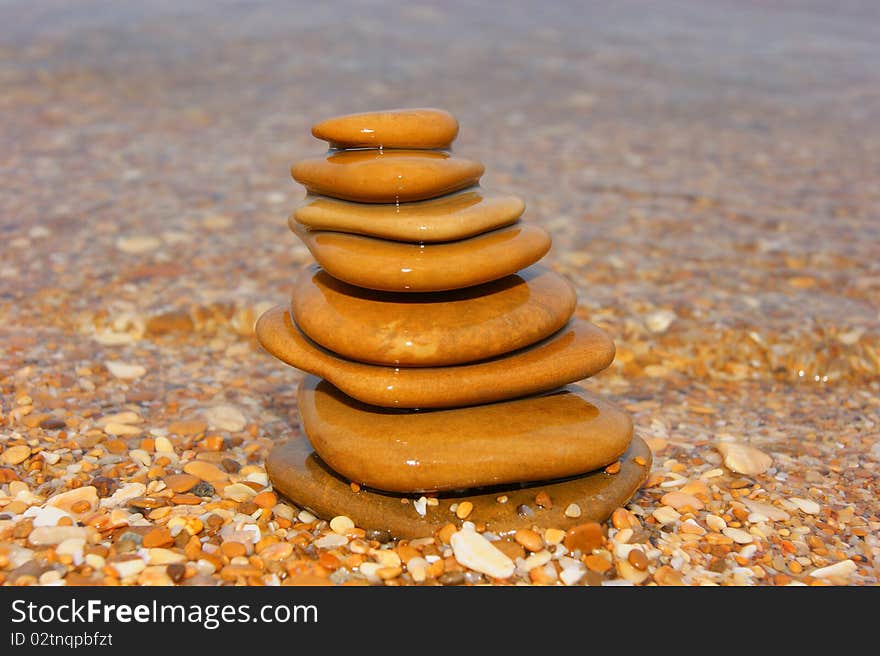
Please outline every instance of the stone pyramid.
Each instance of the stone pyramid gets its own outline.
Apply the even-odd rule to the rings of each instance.
[[[576,293],[570,282],[539,262],[550,249],[551,237],[539,226],[522,220],[525,203],[514,195],[492,193],[479,187],[483,164],[450,153],[459,125],[450,113],[436,109],[402,109],[335,117],[314,125],[311,133],[331,146],[325,156],[295,163],[291,175],[309,191],[288,222],[318,262],[299,273],[289,305],[272,308],[259,319],[255,333],[270,354],[307,373],[298,390],[298,406],[304,437],[274,448],[266,465],[275,488],[298,505],[326,519],[345,514],[362,528],[386,531],[400,538],[424,537],[448,523],[470,522],[499,534],[532,526],[566,528],[588,521],[601,521],[633,495],[650,471],[651,452],[633,432],[630,416],[611,402],[572,383],[594,375],[611,364],[615,350],[612,340],[595,325],[575,317]]]

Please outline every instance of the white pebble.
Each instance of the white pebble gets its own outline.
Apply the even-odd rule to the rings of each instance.
[[[187,558],[184,554],[176,552],[170,549],[162,548],[152,548],[148,550],[149,562],[150,565],[166,565],[170,563],[179,563],[186,562]]]
[[[95,570],[99,570],[103,568],[106,562],[104,557],[94,553],[90,553],[85,555],[84,562]]]
[[[256,491],[249,486],[242,483],[234,483],[226,486],[223,490],[223,497],[237,502],[241,502],[249,500],[256,496]]]
[[[407,570],[415,582],[420,583],[425,581],[427,573],[428,563],[423,557],[413,557],[406,563]]]
[[[565,585],[569,586],[574,585],[582,579],[586,572],[585,568],[570,567],[562,570],[559,576],[560,579]]]
[[[709,479],[721,476],[723,475],[723,470],[719,468],[713,468],[701,474],[700,477],[702,479]]]
[[[707,525],[713,530],[717,532],[723,531],[727,526],[726,521],[722,517],[712,514],[707,514],[705,520]]]
[[[227,404],[222,404],[210,408],[205,411],[205,417],[209,424],[213,428],[234,432],[241,431],[247,425],[247,421],[245,417],[238,408]]]
[[[170,453],[174,453],[174,448],[172,442],[166,437],[162,436],[156,438],[154,444],[156,452]]]
[[[24,517],[34,517],[33,527],[52,527],[57,526],[59,519],[66,517],[72,518],[70,514],[59,508],[52,506],[47,506],[43,507],[32,507],[27,509],[23,514]]]
[[[139,558],[135,559],[114,562],[110,564],[113,569],[115,569],[120,579],[124,579],[135,576],[145,569],[146,565],[145,561]]]
[[[679,520],[681,516],[676,510],[668,506],[662,506],[653,511],[652,516],[663,525],[669,524]]]
[[[551,553],[547,550],[543,550],[533,554],[523,560],[520,566],[525,572],[528,572],[535,568],[540,567],[548,563],[552,557]]]
[[[128,501],[142,495],[146,492],[146,486],[138,482],[129,483],[120,488],[109,497],[101,499],[100,504],[102,507],[115,508],[124,504]]]
[[[818,503],[812,500],[796,497],[792,497],[788,499],[804,513],[812,515],[820,514],[821,508]]]
[[[235,541],[239,541],[245,543],[249,542],[255,544],[262,538],[260,527],[256,524],[251,523],[249,524],[243,524],[236,533]]]
[[[267,473],[263,471],[257,472],[252,472],[247,475],[245,480],[259,484],[264,486],[268,486],[269,482]]]
[[[53,570],[48,570],[39,577],[39,581],[40,585],[47,586],[63,585],[60,572]]]
[[[297,518],[300,522],[306,524],[311,523],[317,520],[317,517],[311,513],[305,510],[303,510],[298,513]]]
[[[203,559],[199,559],[196,564],[197,571],[204,576],[209,576],[213,574],[216,570],[214,564],[207,560]]]
[[[388,568],[398,567],[402,564],[400,558],[395,551],[388,549],[374,549],[369,552],[382,566]]]
[[[161,245],[161,241],[156,237],[148,235],[140,235],[136,236],[131,236],[121,237],[117,240],[116,245],[119,250],[128,254],[142,254],[150,252],[156,249]]]
[[[791,517],[786,511],[773,505],[748,499],[741,500],[752,513],[756,513],[766,517],[768,520],[777,521],[788,521]]]
[[[325,549],[330,549],[343,546],[348,543],[348,538],[342,535],[335,533],[330,533],[314,541],[314,545],[318,548]]]
[[[498,579],[506,579],[513,575],[515,568],[513,561],[482,536],[471,529],[463,529],[451,535],[451,544],[455,558],[460,564]]]
[[[141,377],[146,374],[146,369],[140,365],[127,363],[119,361],[109,360],[104,362],[108,370],[114,377],[125,380],[135,379]]]
[[[648,314],[645,318],[646,327],[653,333],[660,334],[665,332],[671,324],[677,317],[676,313],[670,310],[661,310]]]
[[[766,471],[772,464],[772,458],[765,453],[751,446],[734,442],[718,442],[716,447],[723,457],[725,466],[732,471],[749,476],[757,475]]]
[[[355,527],[354,522],[348,517],[344,515],[339,515],[330,520],[330,526],[331,530],[338,534],[344,535]]]
[[[97,420],[97,424],[103,427],[109,424],[121,424],[125,425],[138,423],[142,422],[142,418],[136,413],[132,411],[125,411],[102,416]]]
[[[292,521],[294,517],[293,510],[290,506],[283,503],[278,503],[272,508],[272,512],[274,516]]]
[[[580,506],[574,503],[570,503],[566,508],[564,512],[565,516],[571,518],[576,518],[581,516],[582,512]]]
[[[739,544],[751,544],[754,540],[754,536],[743,530],[731,527],[727,527],[722,530],[723,534]]]
[[[613,538],[615,542],[624,543],[628,543],[632,537],[634,533],[633,529],[629,528],[624,528],[615,533],[614,538]]]
[[[28,537],[28,541],[33,545],[38,546],[45,546],[58,544],[66,540],[74,538],[79,539],[88,539],[89,532],[86,527],[68,526],[46,526],[33,529]]]
[[[851,559],[847,559],[822,568],[817,569],[810,573],[814,578],[848,577],[857,570],[857,565]]]
[[[749,544],[741,549],[738,555],[744,558],[749,559],[756,553],[757,549],[757,545],[753,544]]]
[[[69,538],[59,543],[55,550],[58,555],[67,555],[72,557],[74,564],[78,564],[82,562],[83,555],[85,544],[85,538]]]
[[[426,515],[427,507],[427,498],[423,496],[417,500],[413,502],[413,506],[416,511],[419,515],[423,517]]]
[[[358,567],[358,571],[372,581],[377,582],[380,580],[377,574],[378,570],[383,567],[380,563],[370,562],[363,562]]]
[[[707,531],[702,527],[692,518],[688,518],[682,523],[682,527],[688,526],[688,527],[692,528],[694,533],[698,535],[704,535]]]
[[[134,449],[129,452],[129,457],[136,462],[148,468],[151,465],[152,459],[151,455],[147,451],[140,449]]]

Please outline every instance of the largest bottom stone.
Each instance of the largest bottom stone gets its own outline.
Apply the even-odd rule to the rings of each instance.
[[[524,485],[507,486],[468,491],[462,495],[447,494],[438,496],[438,505],[427,505],[425,514],[421,516],[416,507],[417,495],[399,495],[382,493],[363,488],[355,492],[348,481],[335,473],[321,461],[305,438],[296,438],[272,450],[266,464],[270,479],[275,489],[298,505],[325,519],[340,515],[348,515],[360,528],[386,530],[398,538],[411,539],[430,536],[434,531],[449,523],[462,523],[450,507],[468,500],[474,506],[467,519],[499,534],[533,526],[567,528],[588,521],[604,521],[616,508],[625,504],[645,481],[650,470],[652,458],[649,448],[639,437],[635,437],[621,459],[622,466],[617,474],[608,474],[601,470],[569,479]],[[552,508],[542,508],[535,504],[535,496],[543,490],[552,500]]]

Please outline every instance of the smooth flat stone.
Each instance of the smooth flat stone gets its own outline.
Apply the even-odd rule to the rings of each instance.
[[[463,240],[438,244],[420,245],[330,231],[310,231],[295,223],[294,231],[306,245],[319,264],[332,276],[354,285],[382,291],[429,292],[457,289],[489,282],[514,273],[540,260],[550,250],[551,238],[543,228],[532,224],[519,223]]]
[[[532,344],[552,334],[564,326],[576,310],[576,292],[569,282],[549,269],[535,265],[516,274],[479,286],[444,292],[399,294],[369,290],[339,281],[314,264],[305,268],[296,282],[292,293],[291,310],[295,322],[307,336],[325,348],[351,360],[391,366],[434,366],[460,364],[494,357]]]
[[[404,368],[365,364],[342,358],[309,340],[293,322],[286,307],[278,306],[262,314],[255,327],[257,339],[270,354],[297,368],[326,379],[348,395],[370,405],[405,408],[436,408],[475,405],[540,393],[594,375],[612,363],[615,351],[613,342],[602,330],[590,323],[576,318],[555,334],[527,348],[483,362],[444,367]]]
[[[489,193],[475,187],[429,200],[399,204],[370,204],[356,203],[320,196],[307,196],[288,220],[293,230],[295,221],[312,230],[326,230],[358,234],[400,241],[417,242],[440,242],[462,239],[515,223],[524,212],[525,204],[518,196]]]
[[[296,163],[291,168],[292,177],[312,193],[366,203],[393,203],[426,200],[475,185],[484,172],[484,166],[479,162],[451,155],[441,151],[415,150],[367,150],[333,151],[324,157],[308,159]]]
[[[456,138],[459,128],[458,122],[452,114],[444,110],[429,108],[412,108],[350,114],[327,119],[312,126],[312,133],[316,138],[329,142],[332,147],[341,148],[411,148],[426,149],[447,148]]]
[[[610,475],[601,470],[567,480],[499,487],[441,496],[437,506],[428,505],[424,517],[419,514],[412,503],[419,495],[401,495],[382,493],[363,488],[356,492],[351,489],[349,481],[330,470],[316,455],[305,438],[296,438],[274,448],[267,457],[266,468],[274,489],[317,516],[327,519],[346,514],[359,528],[385,530],[401,540],[428,537],[448,523],[462,524],[450,506],[469,500],[474,506],[467,519],[501,535],[533,526],[567,529],[591,521],[604,522],[615,509],[626,504],[648,477],[653,457],[644,441],[636,436],[621,459],[622,465],[618,474]],[[547,509],[537,506],[533,500],[539,491],[547,492],[552,501],[552,507]],[[577,504],[582,514],[575,518],[564,515],[569,504]],[[507,496],[507,503],[499,503],[498,496]],[[528,511],[517,512],[525,505]]]
[[[318,377],[308,375],[299,386],[298,407],[303,430],[312,446],[324,462],[343,477],[374,489],[404,493],[444,491],[563,478],[582,474],[611,464],[624,453],[632,437],[633,427],[631,417],[612,403],[572,384],[547,394],[464,408],[415,411],[385,409],[360,403]]]

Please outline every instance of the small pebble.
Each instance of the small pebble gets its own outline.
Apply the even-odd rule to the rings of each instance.
[[[209,426],[221,430],[225,430],[231,432],[237,432],[243,430],[247,424],[247,420],[240,410],[232,405],[222,404],[207,409],[204,414]]]
[[[686,508],[694,510],[701,510],[704,506],[703,502],[695,496],[679,491],[665,493],[661,498],[661,503],[671,507],[680,512]]]
[[[344,535],[351,531],[355,526],[354,522],[349,517],[342,515],[333,518],[330,522],[330,528],[336,533]]]
[[[812,500],[796,497],[792,497],[788,500],[803,512],[810,515],[819,515],[821,508],[819,504]]]
[[[228,480],[227,474],[212,464],[201,460],[194,460],[186,464],[183,468],[184,472],[192,475],[204,481],[211,483]]]
[[[518,529],[514,536],[515,541],[531,552],[536,552],[541,550],[544,548],[544,544],[543,540],[539,534],[529,529]]]
[[[652,516],[661,524],[664,525],[673,523],[679,520],[681,516],[674,508],[667,506],[661,506],[652,512]]]
[[[851,559],[847,559],[828,566],[816,569],[809,574],[815,578],[847,578],[853,574],[857,569],[855,562]]]
[[[513,575],[515,567],[513,561],[495,547],[484,537],[472,529],[464,528],[452,535],[450,540],[455,558],[460,563],[465,566],[498,579],[506,579]]]
[[[29,457],[31,453],[30,447],[26,445],[15,445],[5,449],[0,457],[0,460],[9,465],[17,465],[21,463]]]
[[[211,484],[204,481],[200,481],[190,488],[190,493],[197,497],[211,497],[216,493],[215,488]]]
[[[551,509],[553,504],[550,496],[546,491],[542,490],[536,494],[535,499],[535,504],[539,507],[546,509]]]
[[[139,378],[145,375],[147,371],[144,367],[138,364],[128,363],[120,361],[110,360],[105,362],[105,365],[112,376],[125,380],[130,380]]]
[[[749,544],[754,541],[755,537],[746,531],[737,528],[727,527],[722,530],[723,534],[731,539],[738,544]]]
[[[719,442],[716,447],[723,457],[725,466],[732,471],[744,475],[753,476],[764,473],[772,464],[772,457],[757,449],[748,445],[731,442]]]
[[[387,543],[391,541],[392,537],[389,531],[384,529],[371,529],[366,532],[365,537],[369,540],[374,540],[382,544]]]
[[[169,578],[175,583],[180,583],[184,578],[186,571],[186,567],[181,563],[171,563],[166,566],[166,572]]]

